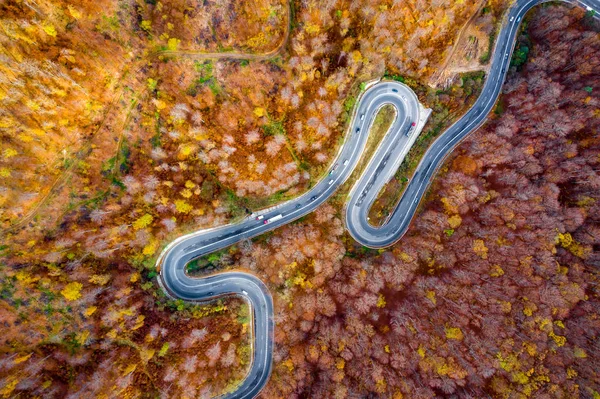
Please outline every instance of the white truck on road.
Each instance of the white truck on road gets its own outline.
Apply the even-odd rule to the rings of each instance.
[[[268,219],[264,220],[263,224],[268,224],[275,221],[279,220],[283,218],[283,215],[281,214],[274,216]]]

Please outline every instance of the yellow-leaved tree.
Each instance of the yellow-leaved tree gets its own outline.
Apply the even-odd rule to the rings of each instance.
[[[70,301],[74,301],[80,298],[81,296],[81,292],[80,292],[83,286],[81,283],[77,282],[71,282],[65,286],[61,292],[64,298]]]

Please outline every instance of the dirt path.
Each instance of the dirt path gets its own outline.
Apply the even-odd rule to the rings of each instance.
[[[64,184],[68,179],[77,165],[77,160],[82,160],[91,152],[92,148],[91,141],[104,126],[109,115],[116,107],[123,97],[125,88],[120,89],[108,106],[99,125],[85,142],[70,160],[72,161],[68,167],[56,178],[48,191],[28,213],[19,220],[8,227],[0,230],[0,236],[3,236],[23,227],[33,219],[38,213],[51,199],[55,195],[61,190]],[[123,130],[120,135],[119,144],[122,141]],[[127,122],[129,116],[129,112],[126,121]]]
[[[286,1],[286,16],[287,22],[282,40],[276,48],[266,53],[256,54],[237,52],[211,53],[206,53],[190,51],[162,51],[149,54],[147,58],[153,58],[162,55],[184,56],[199,59],[227,59],[266,60],[272,58],[282,53],[288,42],[291,30],[292,21],[291,16],[291,0]],[[77,162],[72,162],[55,180],[45,196],[22,218],[5,229],[0,230],[0,237],[8,234],[24,226],[28,223],[37,215],[41,208],[49,202],[53,195],[58,193],[71,174]],[[102,128],[108,115],[115,107],[119,102],[123,95],[122,89],[109,105],[105,113],[101,124],[91,136],[94,137],[98,131]],[[83,159],[88,153],[92,149],[89,143],[81,147],[77,152],[73,160]],[[122,139],[122,133],[119,142],[119,146]]]
[[[286,1],[287,7],[285,7],[286,13],[285,18],[287,21],[282,39],[277,47],[268,52],[255,54],[256,53],[232,52],[213,52],[189,51],[182,50],[180,51],[173,51],[167,50],[157,51],[149,54],[147,58],[154,58],[160,56],[183,56],[196,59],[216,59],[253,60],[258,61],[270,59],[282,53],[288,42],[291,30],[292,20],[291,3],[293,0]]]
[[[438,69],[432,76],[430,80],[430,86],[434,87],[438,86],[441,82],[440,81],[443,77],[445,72],[457,49],[462,39],[462,37],[467,28],[477,17],[480,13],[486,3],[486,0],[480,0],[476,10],[461,28],[457,36],[449,53],[442,64]]]

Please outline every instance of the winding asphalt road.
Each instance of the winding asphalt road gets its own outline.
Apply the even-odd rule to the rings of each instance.
[[[378,83],[374,88],[368,91],[359,103],[358,114],[355,124],[360,131],[369,132],[373,120],[379,109],[384,105],[390,104],[396,109],[396,117],[361,176],[352,188],[346,207],[346,228],[357,241],[366,246],[371,246],[371,240],[379,230],[368,225],[368,212],[384,184],[390,180],[408,153],[430,114],[431,110],[423,110],[415,93],[409,87],[393,82]]]
[[[380,179],[362,200],[358,190],[353,193],[347,206],[346,219],[346,227],[355,240],[366,246],[373,248],[382,248],[392,245],[404,235],[408,228],[420,201],[428,188],[433,177],[443,160],[464,138],[483,124],[492,109],[501,90],[511,59],[519,24],[526,13],[534,6],[543,2],[539,0],[520,0],[508,11],[506,23],[499,33],[491,67],[480,96],[471,109],[434,142],[424,155],[413,176],[394,211],[381,227],[370,226],[367,218],[368,212],[381,189],[388,180]],[[569,2],[596,10],[600,10],[600,0],[586,0],[579,2]],[[363,176],[357,183],[360,188],[367,187]],[[377,153],[374,158],[379,159]]]
[[[248,375],[234,393],[224,395],[225,398],[253,398],[267,382],[271,369],[274,324],[272,299],[266,286],[255,276],[242,272],[221,273],[201,279],[188,277],[185,271],[186,264],[199,257],[219,250],[286,224],[313,211],[327,200],[350,175],[359,161],[366,145],[370,126],[379,109],[387,103],[396,107],[396,120],[377,151],[385,149],[387,159],[395,158],[399,151],[407,151],[411,144],[406,133],[410,128],[410,135],[413,139],[424,124],[420,114],[420,107],[417,97],[409,87],[397,82],[380,82],[372,86],[362,95],[355,119],[359,120],[348,134],[328,175],[304,195],[274,207],[259,212],[238,223],[200,231],[178,238],[163,250],[157,261],[159,272],[159,284],[170,297],[193,302],[210,300],[225,295],[236,294],[249,301],[253,317],[253,361]],[[374,170],[374,175],[381,177],[377,162],[371,162],[366,170]],[[281,219],[264,223],[281,214]],[[413,121],[419,122],[415,127],[410,126]],[[394,172],[389,168],[385,168],[385,173]],[[394,159],[388,166],[398,162]]]
[[[207,301],[224,295],[237,294],[250,302],[252,314],[253,358],[248,375],[235,391],[222,395],[223,398],[254,398],[268,381],[271,370],[274,328],[272,299],[266,286],[255,276],[242,272],[227,272],[200,279],[190,278],[185,272],[185,267],[191,260],[277,228],[311,212],[328,199],[349,176],[359,160],[365,146],[370,125],[381,106],[391,103],[396,109],[396,119],[359,180],[355,183],[346,206],[346,221],[349,232],[361,244],[375,248],[388,246],[399,240],[406,231],[420,201],[442,161],[468,134],[479,127],[492,109],[499,94],[509,65],[519,24],[524,15],[543,0],[517,0],[509,10],[504,24],[497,38],[490,70],[479,99],[466,114],[436,140],[425,154],[394,212],[383,226],[375,227],[368,224],[367,213],[378,193],[398,167],[412,142],[422,127],[425,119],[417,98],[409,88],[396,82],[381,82],[369,87],[360,99],[347,135],[329,175],[300,197],[254,215],[239,223],[201,231],[181,237],[170,244],[161,254],[157,262],[160,273],[159,283],[169,296],[189,301]],[[600,13],[600,0],[582,0],[569,2]],[[266,224],[273,217],[279,219]]]

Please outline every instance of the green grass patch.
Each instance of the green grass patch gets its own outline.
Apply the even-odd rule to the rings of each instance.
[[[384,78],[400,82],[401,83],[406,83],[406,79],[402,75],[394,74],[390,74],[389,70],[384,73]]]
[[[347,113],[351,113],[356,103],[357,99],[355,96],[350,96],[345,100],[344,105],[344,109]]]
[[[194,68],[197,74],[196,78],[186,90],[186,94],[195,97],[198,93],[199,89],[204,86],[208,86],[215,96],[220,94],[223,91],[217,80],[213,74],[214,70],[212,61],[209,60],[205,61],[200,61],[196,60],[194,63]]]
[[[496,106],[494,107],[494,111],[493,111],[495,115],[500,116],[505,112],[505,104],[504,97],[501,95],[498,100]]]
[[[512,56],[510,66],[515,67],[520,71],[522,67],[527,61],[533,44],[529,36],[528,29],[529,21],[527,17],[525,17],[520,26],[516,44],[515,49]]]
[[[529,46],[525,45],[526,44],[521,44],[515,50],[512,57],[510,65],[519,68],[523,66],[527,61],[530,50]]]
[[[186,265],[186,272],[191,275],[210,272],[214,270],[222,268],[224,266],[222,261],[224,256],[229,254],[233,254],[237,252],[237,248],[234,244],[234,246],[215,252],[202,256],[191,261]]]
[[[237,314],[237,322],[240,324],[248,324],[251,320],[250,311],[249,306],[245,303],[243,303],[239,308],[239,310]]]
[[[286,135],[286,131],[282,121],[279,121],[271,120],[266,124],[261,127],[263,131],[266,136],[282,135]]]

